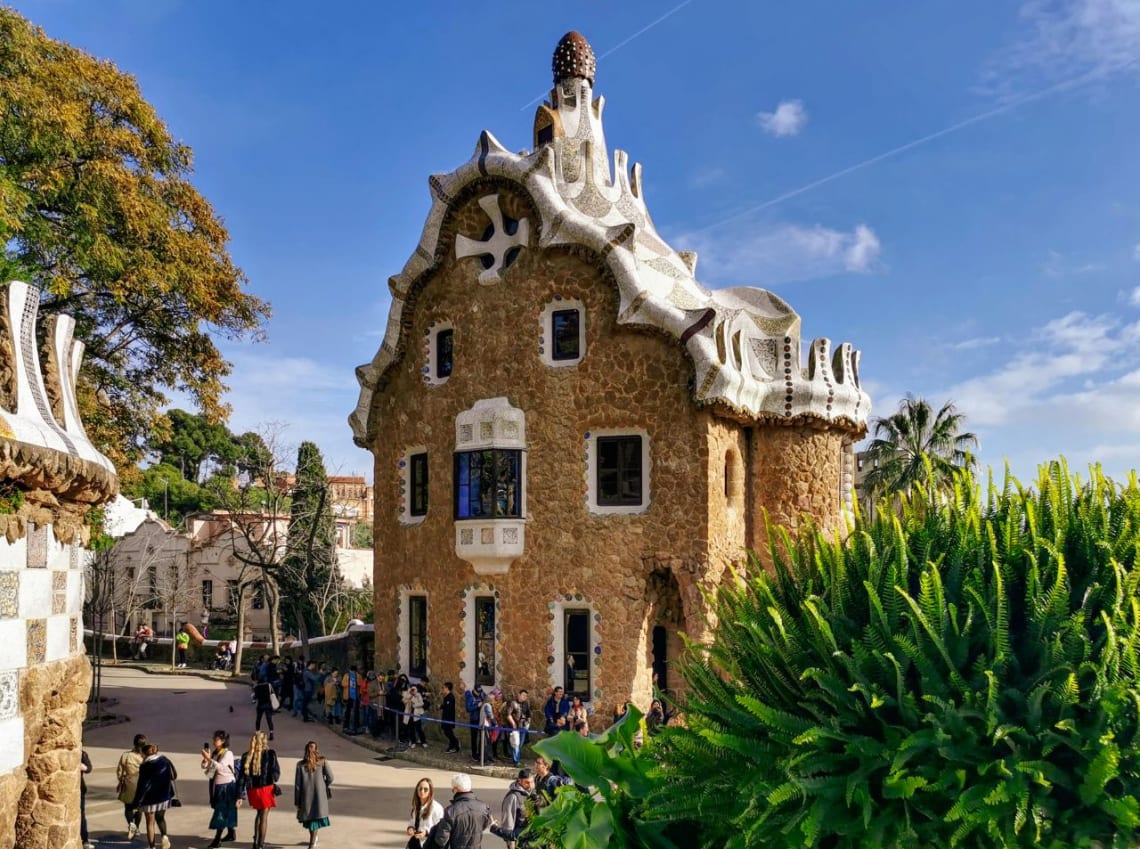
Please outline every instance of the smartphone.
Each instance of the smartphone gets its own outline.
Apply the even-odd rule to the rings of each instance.
[[[202,745],[203,750],[210,751],[210,743],[205,741]]]

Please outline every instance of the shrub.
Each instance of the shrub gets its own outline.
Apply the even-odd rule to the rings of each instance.
[[[692,836],[682,825],[643,821],[638,815],[641,802],[654,785],[651,773],[654,764],[651,744],[641,747],[635,744],[635,735],[649,741],[643,715],[632,705],[626,715],[602,734],[584,738],[575,733],[560,733],[537,742],[533,748],[550,762],[559,761],[575,784],[558,788],[553,803],[534,812],[522,846],[556,846],[562,849],[674,849],[694,846]]]
[[[1140,496],[1135,473],[1123,487],[1112,483],[1095,467],[1087,484],[1071,476],[1062,461],[1042,468],[1035,488],[1024,489],[1007,475],[1000,490],[991,481],[983,492],[965,475],[934,497],[922,490],[873,519],[858,518],[843,543],[818,532],[774,536],[772,576],[757,570],[716,594],[718,625],[712,646],[691,646],[685,728],[667,729],[659,740],[662,765],[646,817],[704,823],[704,845],[735,847],[1027,847],[1136,846],[1140,818],[1140,752],[1137,748],[1140,696],[1138,684]]]

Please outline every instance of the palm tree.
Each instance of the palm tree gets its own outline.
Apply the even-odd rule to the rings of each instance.
[[[952,402],[946,402],[936,414],[926,400],[908,394],[900,403],[898,411],[891,415],[873,419],[874,438],[867,452],[867,458],[874,466],[865,479],[866,491],[873,496],[906,492],[916,483],[927,482],[927,467],[929,463],[933,485],[947,484],[955,471],[962,468],[973,469],[977,461],[973,452],[978,446],[977,435],[961,431],[966,418]]]

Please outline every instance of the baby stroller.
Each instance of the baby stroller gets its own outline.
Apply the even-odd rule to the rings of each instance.
[[[213,663],[213,669],[223,671],[232,671],[233,657],[227,647],[221,647]]]

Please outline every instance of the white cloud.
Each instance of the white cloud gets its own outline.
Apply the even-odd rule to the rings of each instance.
[[[1134,365],[1140,352],[1140,322],[1126,325],[1107,315],[1091,316],[1081,312],[1072,312],[1031,332],[1019,343],[1012,356],[992,372],[969,378],[949,387],[934,396],[954,398],[974,426],[1037,426],[1060,427],[1076,432],[1099,429],[1140,430],[1140,384],[1131,372],[1121,373],[1121,364]]]
[[[1140,242],[1133,248],[1133,258],[1138,261],[1140,261]]]
[[[869,273],[880,268],[881,243],[873,229],[861,223],[849,231],[836,230],[818,225],[812,227],[783,223],[762,227],[723,227],[713,231],[678,235],[672,241],[677,248],[697,250],[701,257],[702,278],[709,285],[753,285],[768,287],[787,282],[821,278],[843,273]]]
[[[1132,306],[1140,307],[1140,285],[1139,287],[1134,288],[1130,295],[1129,302]]]
[[[846,270],[859,273],[865,273],[872,269],[878,259],[881,248],[881,243],[874,231],[865,225],[861,224],[856,226],[851,243],[845,251],[845,264]]]
[[[973,350],[994,345],[1002,341],[1001,337],[995,336],[990,337],[976,337],[963,340],[952,344],[950,347],[955,350]]]
[[[1140,4],[1135,0],[1025,0],[1019,9],[1026,32],[1022,37],[995,57],[986,69],[986,75],[995,89],[1011,93],[1027,85],[1036,86],[1042,81],[1058,81],[1108,77],[1121,72],[1140,70]]]
[[[1086,274],[1105,270],[1105,265],[1101,263],[1089,262],[1070,261],[1065,254],[1051,249],[1041,267],[1042,272],[1047,276],[1056,278],[1069,276]]]
[[[1140,465],[1140,322],[1127,323],[1114,315],[1092,315],[1074,311],[1023,332],[1008,327],[999,346],[987,348],[985,357],[956,359],[959,368],[975,368],[954,383],[915,385],[913,369],[893,376],[892,383],[896,391],[903,374],[909,390],[937,405],[952,400],[966,417],[965,427],[980,437],[980,465],[992,467],[999,479],[1006,460],[1023,483],[1035,478],[1038,464],[1065,455],[1073,472],[1083,472],[1089,463],[1102,462],[1107,473],[1118,478]],[[897,391],[874,399],[876,416],[892,413],[901,394]]]
[[[229,380],[230,390],[225,399],[234,409],[228,427],[239,433],[278,424],[286,427],[281,439],[285,444],[294,446],[285,453],[295,452],[296,445],[303,441],[313,441],[321,448],[329,474],[363,473],[370,479],[372,464],[369,454],[353,445],[347,418],[356,405],[359,389],[351,366],[321,362],[308,357],[281,356],[268,345],[226,347],[224,354],[235,366]]]
[[[722,168],[713,166],[708,166],[690,176],[688,183],[690,187],[700,189],[709,187],[722,181],[725,176],[725,172]]]
[[[766,133],[778,137],[795,136],[802,130],[807,121],[808,114],[801,100],[782,100],[773,112],[759,112],[756,117],[757,122]]]

